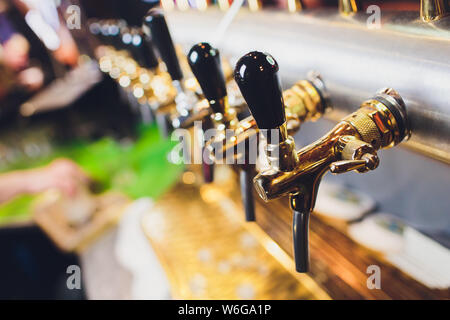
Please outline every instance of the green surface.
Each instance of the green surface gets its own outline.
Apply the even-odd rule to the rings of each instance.
[[[167,155],[176,143],[161,138],[155,125],[139,128],[139,138],[133,143],[120,143],[110,138],[105,138],[90,143],[82,141],[73,142],[64,146],[57,147],[51,156],[31,162],[17,162],[6,171],[37,167],[47,164],[57,158],[64,157],[72,159],[86,171],[93,179],[99,183],[101,191],[112,190],[121,191],[133,198],[148,197],[157,198],[174,184],[183,170],[183,166],[171,164],[167,160]],[[31,213],[30,207],[34,198],[33,196],[25,195],[16,198],[0,206],[0,224],[28,219]]]

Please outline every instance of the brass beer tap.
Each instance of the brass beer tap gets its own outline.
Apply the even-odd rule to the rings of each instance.
[[[108,20],[92,22],[90,26],[91,32],[104,44],[98,52],[100,69],[104,72],[108,74],[119,83],[119,85],[125,89],[128,101],[133,106],[139,106],[139,111],[142,113],[144,121],[149,121],[152,117],[152,111],[174,99],[175,95],[175,90],[171,84],[171,79],[169,74],[160,68],[160,63],[156,55],[154,45],[150,38],[142,32],[141,28],[133,27],[128,27],[124,21]]]
[[[221,60],[219,51],[208,43],[203,42],[197,44],[192,47],[187,56],[189,65],[201,88],[204,96],[207,101],[210,108],[203,117],[202,129],[205,131],[209,129],[213,129],[215,133],[221,131],[235,127],[238,122],[236,108],[230,107],[227,92],[227,84],[221,64]],[[213,163],[208,163],[204,158],[204,153],[202,149],[202,162],[203,174],[205,182],[209,183],[213,181]]]
[[[185,81],[182,69],[180,65],[175,47],[171,37],[163,11],[157,8],[152,8],[144,18],[143,27],[144,31],[152,40],[155,44],[166,67],[167,71],[170,75],[172,80],[172,86],[176,89],[175,104],[172,100],[166,105],[160,106],[156,111],[156,116],[159,126],[163,128],[163,134],[167,137],[171,128],[185,128],[190,127],[197,118],[195,107],[198,101],[198,98],[193,91],[189,90],[185,87]]]
[[[282,95],[277,73],[279,69],[278,64],[272,56],[259,52],[251,52],[240,59],[236,65],[235,78],[260,130],[262,130],[267,139],[266,154],[270,168],[259,173],[254,179],[254,185],[261,198],[267,201],[289,195],[291,207],[293,211],[293,234],[295,263],[297,272],[307,272],[309,268],[309,249],[308,240],[309,216],[314,207],[320,182],[325,173],[329,171],[336,174],[352,171],[364,172],[376,169],[379,164],[377,150],[395,146],[409,137],[410,133],[405,105],[399,94],[394,89],[385,89],[379,92],[372,98],[362,103],[358,110],[342,120],[336,127],[323,137],[310,145],[297,151],[293,138],[288,134],[284,100]]]

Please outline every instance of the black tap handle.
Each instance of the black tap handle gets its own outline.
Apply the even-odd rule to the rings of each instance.
[[[294,252],[294,256],[296,271],[301,273],[305,273],[309,271],[309,221],[310,213],[307,209],[303,212],[294,210],[293,215],[293,234]]]
[[[103,40],[107,45],[111,45],[116,48],[120,48],[120,27],[117,21],[113,20],[108,20],[101,22],[100,29],[101,35]]]
[[[222,69],[219,51],[208,43],[198,43],[192,47],[188,54],[188,61],[190,66],[202,89],[204,95],[215,113],[220,113],[224,114],[226,111],[226,107],[224,99],[227,95],[225,78]]]
[[[274,129],[283,124],[286,120],[284,104],[278,73],[279,68],[277,63],[271,55],[260,52],[254,51],[245,55],[237,62],[234,74],[235,79],[250,110],[260,129]]]
[[[139,30],[135,29],[122,36],[125,38],[122,42],[126,43],[127,47],[130,51],[133,57],[140,66],[146,68],[153,70],[157,67],[159,63],[154,50],[154,47],[149,38]]]
[[[168,27],[162,9],[154,8],[149,10],[147,14],[144,18],[144,26],[150,29],[151,37],[159,52],[162,60],[163,60],[172,79],[173,80],[182,80],[183,76],[176,52]]]
[[[240,178],[241,194],[244,208],[245,212],[245,217],[247,222],[252,222],[256,221],[255,214],[254,204],[253,191],[253,183],[252,166],[249,165],[248,167],[244,168],[240,171]]]
[[[147,35],[143,34],[142,35],[143,39],[142,48],[141,53],[142,51],[144,63],[143,67],[153,70],[154,70],[158,67],[159,63],[155,50],[154,45],[151,40]]]

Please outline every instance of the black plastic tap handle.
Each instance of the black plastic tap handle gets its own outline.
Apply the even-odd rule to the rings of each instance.
[[[214,113],[220,113],[224,114],[226,110],[224,99],[227,95],[225,78],[222,69],[219,51],[208,43],[198,43],[192,47],[187,56],[189,64],[202,89],[204,95],[209,102],[211,108],[213,109]]]
[[[144,59],[144,63],[143,67],[153,70],[157,68],[159,64],[159,62],[156,54],[154,45],[151,40],[147,35],[143,34],[142,33],[143,41],[142,48],[142,52]]]
[[[282,125],[286,120],[284,104],[278,73],[279,67],[277,62],[271,55],[257,51],[253,51],[242,57],[237,63],[235,68],[234,77],[247,104],[260,129],[274,129]]]
[[[154,49],[154,47],[149,38],[138,29],[134,29],[125,33],[124,33],[122,37],[122,41],[126,46],[125,48],[131,52],[132,56],[141,67],[147,68],[152,70],[156,68],[159,64]]]
[[[121,29],[118,21],[112,20],[107,20],[102,23],[101,28],[101,33],[106,44],[111,45],[115,48],[117,49],[121,49],[121,40],[120,42]]]
[[[176,52],[168,27],[162,9],[154,8],[149,10],[147,14],[144,18],[144,26],[149,28],[151,33],[151,38],[153,42],[156,46],[160,54],[162,60],[163,60],[172,79],[173,80],[182,80],[183,76]]]
[[[294,252],[294,256],[296,271],[301,273],[305,273],[309,271],[309,224],[310,212],[308,211],[303,212],[294,210],[293,215],[293,234]]]

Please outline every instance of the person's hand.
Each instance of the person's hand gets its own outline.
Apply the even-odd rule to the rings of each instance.
[[[59,159],[54,161],[47,166],[42,168],[31,170],[27,176],[29,192],[32,193],[37,193],[52,189],[56,189],[59,190],[69,197],[75,196],[78,190],[89,182],[89,179],[79,166],[72,161],[67,159]]]

